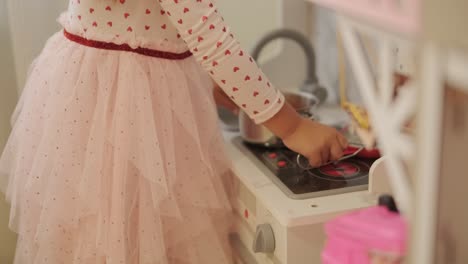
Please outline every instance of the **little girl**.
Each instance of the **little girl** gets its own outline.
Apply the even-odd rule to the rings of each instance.
[[[34,63],[13,119],[14,127],[0,162],[0,186],[11,203],[11,228],[19,234],[15,264],[121,264],[223,264],[232,262],[228,241],[228,233],[232,216],[226,178],[230,164],[223,152],[223,145],[212,95],[213,81],[244,111],[258,123],[262,123],[283,139],[288,147],[308,157],[315,166],[340,157],[348,142],[333,129],[302,118],[285,102],[282,94],[274,88],[249,55],[241,48],[211,0],[70,0],[68,11],[59,18],[64,30],[54,35]]]

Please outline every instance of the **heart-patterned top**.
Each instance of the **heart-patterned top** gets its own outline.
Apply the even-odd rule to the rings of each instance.
[[[233,101],[258,123],[266,121],[278,112],[284,103],[284,96],[276,89],[272,85],[247,52],[243,50],[215,6],[215,0],[70,0],[68,11],[61,15],[60,22],[68,32],[89,39],[120,44],[127,44],[133,48],[141,47],[177,53],[181,53],[189,49],[194,55],[196,59]]]

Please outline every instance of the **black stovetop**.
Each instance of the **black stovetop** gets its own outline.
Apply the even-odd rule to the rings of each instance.
[[[305,170],[299,167],[296,161],[297,153],[285,148],[279,148],[273,149],[255,145],[247,144],[239,137],[233,141],[245,154],[249,156],[256,165],[288,196],[293,199],[304,199],[356,191],[366,190],[368,185],[368,176],[370,167],[375,159],[352,158],[333,164],[327,165],[320,168]]]

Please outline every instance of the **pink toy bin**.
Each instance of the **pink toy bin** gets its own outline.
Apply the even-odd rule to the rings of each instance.
[[[327,237],[327,241],[322,256],[322,264],[397,264],[402,263],[406,250],[407,226],[406,221],[393,207],[380,205],[368,208],[344,215],[328,222],[325,226]]]

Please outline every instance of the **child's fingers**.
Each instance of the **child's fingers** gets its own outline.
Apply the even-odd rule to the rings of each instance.
[[[331,157],[330,148],[328,147],[326,147],[321,150],[321,157],[322,163],[318,165],[320,165],[320,166],[324,164],[329,162]]]
[[[347,148],[349,143],[348,142],[348,141],[345,136],[340,133],[337,133],[337,139],[340,145],[343,150]]]
[[[333,144],[331,148],[331,159],[334,161],[340,159],[343,155],[343,149],[341,145],[337,143],[335,144]]]
[[[307,157],[311,166],[315,168],[315,167],[319,167],[322,163],[323,164],[321,153],[322,152],[316,151],[312,154],[308,155],[308,157]]]

